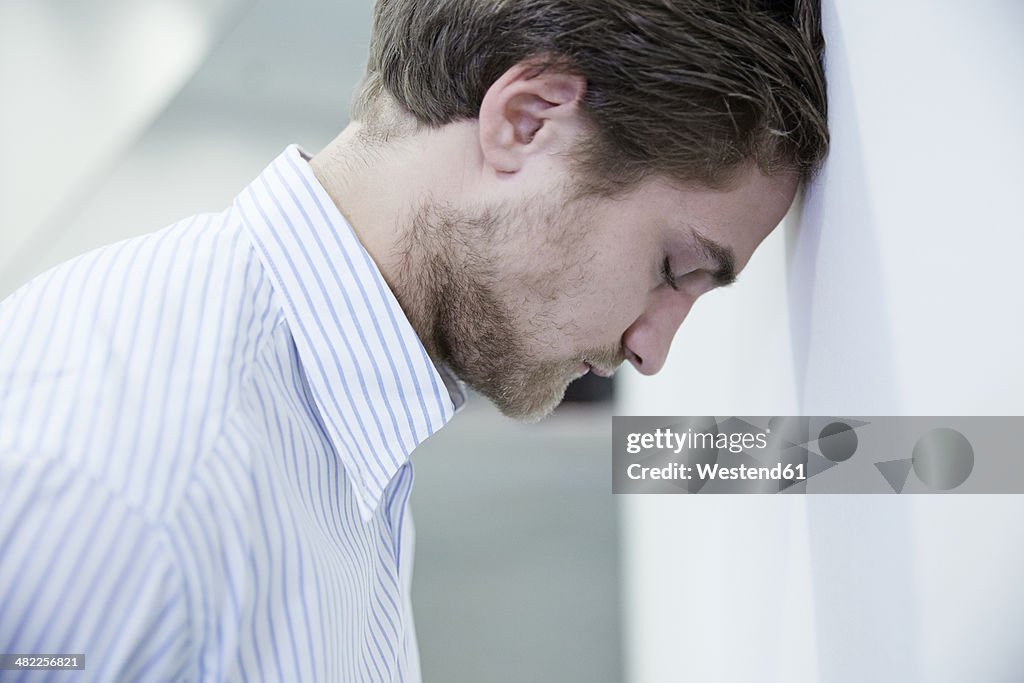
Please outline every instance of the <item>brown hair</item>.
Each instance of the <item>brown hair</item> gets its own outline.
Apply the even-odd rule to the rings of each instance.
[[[379,104],[391,98],[421,126],[437,127],[461,119],[476,118],[485,92],[507,69],[528,58],[547,59],[545,68],[565,69],[583,76],[587,83],[581,105],[595,133],[575,158],[591,191],[613,193],[655,173],[678,181],[720,186],[745,162],[754,161],[763,172],[796,171],[806,180],[816,171],[828,151],[828,138],[819,8],[813,0],[399,0],[377,0],[367,73],[352,116],[378,129],[397,125]]]

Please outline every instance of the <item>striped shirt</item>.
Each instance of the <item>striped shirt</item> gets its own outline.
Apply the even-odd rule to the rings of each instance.
[[[459,384],[433,365],[380,272],[313,174],[301,149],[289,146],[223,213],[195,216],[157,232],[88,252],[37,277],[0,304],[0,653],[85,653],[85,672],[2,672],[3,680],[140,681],[418,681],[420,673],[409,598],[412,532],[408,501],[414,473],[409,457],[414,448],[448,421],[463,398]]]

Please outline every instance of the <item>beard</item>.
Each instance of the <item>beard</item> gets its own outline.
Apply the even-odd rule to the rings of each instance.
[[[543,340],[564,329],[563,321],[555,320],[551,304],[562,294],[555,285],[566,268],[579,267],[578,247],[573,247],[572,229],[579,219],[571,208],[540,199],[521,208],[499,205],[461,211],[427,201],[416,211],[399,247],[401,255],[396,295],[432,360],[445,365],[471,388],[489,399],[506,417],[530,422],[542,419],[561,403],[569,383],[579,376],[581,362],[614,369],[624,360],[618,344],[614,349],[583,349],[569,357],[545,356]],[[544,231],[537,247],[544,247],[541,254],[516,253],[522,264],[503,263],[499,248],[515,235],[535,234]],[[514,267],[543,260],[548,257],[548,267],[528,274]],[[527,301],[535,302],[533,314],[525,315]],[[564,261],[549,252],[565,254]]]

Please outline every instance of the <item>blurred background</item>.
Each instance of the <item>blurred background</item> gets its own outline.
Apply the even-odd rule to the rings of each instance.
[[[611,415],[1003,415],[1024,413],[1024,221],[1020,203],[1024,181],[1024,6],[1015,0],[823,2],[834,148],[826,169],[744,272],[739,285],[703,298],[679,333],[665,371],[652,379],[621,371],[612,401],[610,384],[573,386],[574,400],[538,426],[511,424],[480,398],[417,451],[413,506],[418,539],[413,599],[425,681],[567,681],[1024,681],[1024,500],[1019,496],[748,496],[710,497],[610,495]],[[187,215],[221,209],[290,142],[315,153],[348,123],[348,102],[364,66],[370,27],[370,0],[263,2],[253,0],[3,0],[0,11],[0,299],[37,273],[88,249],[161,227]]]

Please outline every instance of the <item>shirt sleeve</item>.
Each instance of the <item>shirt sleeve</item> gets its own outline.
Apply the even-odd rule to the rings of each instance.
[[[0,653],[36,655],[84,654],[85,670],[69,671],[2,672],[3,680],[54,681],[178,681],[194,679],[194,660],[183,574],[165,531],[149,521],[93,479],[54,458],[0,450]]]

